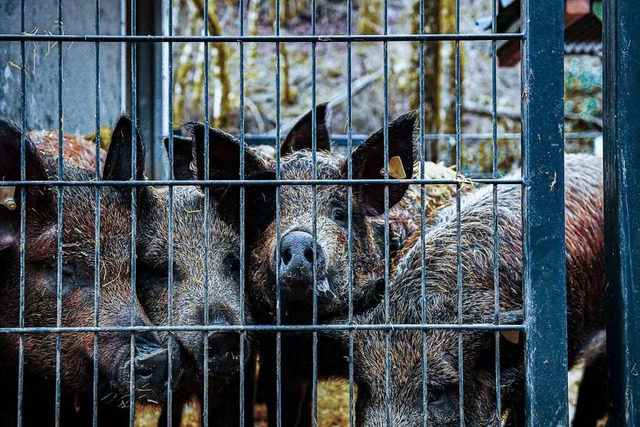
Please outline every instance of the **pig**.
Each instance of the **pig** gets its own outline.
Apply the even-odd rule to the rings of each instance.
[[[154,325],[167,325],[169,320],[169,270],[171,266],[173,283],[172,300],[173,325],[203,325],[224,326],[250,324],[253,316],[240,298],[240,248],[239,187],[217,185],[209,186],[210,200],[205,200],[205,185],[173,186],[173,195],[166,191],[150,191],[141,203],[138,239],[138,296]],[[208,411],[209,425],[232,426],[240,424],[240,370],[243,365],[245,372],[245,423],[252,423],[253,345],[252,333],[245,333],[243,359],[240,354],[241,336],[237,331],[214,331],[208,332],[192,331],[160,332],[162,343],[170,346],[175,357],[173,383],[173,423],[179,426],[183,404],[195,398],[203,399],[205,365],[208,372],[208,404],[204,409]],[[230,180],[239,179],[240,152],[244,149],[245,177],[249,179],[258,178],[267,171],[268,163],[250,149],[242,147],[237,138],[212,128],[209,135],[209,173],[205,173],[205,128],[200,123],[186,124],[184,133],[173,138],[174,150],[173,176],[179,180],[225,179]],[[245,237],[249,243],[255,233],[256,221],[271,214],[262,214],[250,186],[246,191]],[[169,238],[173,240],[173,265],[169,266]],[[208,243],[205,237],[205,212],[208,216]],[[173,217],[168,216],[170,203],[173,207]],[[167,414],[162,415],[161,426],[165,423]],[[205,361],[205,344],[208,350]],[[168,233],[172,222],[172,234]]]
[[[517,333],[500,335],[501,406],[505,413],[497,414],[495,379],[495,332],[472,330],[462,331],[431,329],[426,331],[398,330],[388,332],[379,330],[357,330],[353,332],[354,379],[357,385],[356,422],[357,426],[385,426],[389,419],[393,426],[416,426],[428,421],[429,425],[456,426],[462,421],[468,426],[498,425],[498,420],[510,415],[509,423],[523,413],[524,391],[524,364],[523,341]],[[579,350],[586,338],[604,327],[603,303],[604,281],[604,243],[602,158],[585,155],[566,155],[565,159],[568,352],[570,366],[574,363]],[[416,232],[401,252],[390,288],[387,308],[384,300],[376,307],[355,317],[354,324],[450,324],[458,322],[457,221],[456,206],[443,209],[425,234],[426,253],[422,254],[420,234]],[[492,187],[484,187],[462,198],[460,208],[462,284],[462,322],[467,323],[494,323],[493,196]],[[497,223],[499,238],[500,324],[520,324],[523,319],[522,279],[521,186],[500,186],[497,192]],[[327,332],[346,349],[349,344],[349,332]],[[464,378],[458,372],[459,340],[462,334]],[[464,411],[459,408],[459,384],[463,381]],[[426,293],[422,293],[422,265],[424,261]],[[426,390],[423,390],[423,362],[426,362]],[[387,377],[386,354],[390,355],[390,370]],[[347,322],[345,316],[332,320],[339,324]]]
[[[74,166],[91,171],[95,174],[96,168],[96,146],[95,142],[90,141],[79,135],[65,133],[62,137],[63,145],[63,154],[65,162],[71,162]],[[56,131],[41,130],[29,132],[27,136],[35,145],[38,154],[46,156],[57,156],[59,145],[59,133]],[[106,158],[106,151],[99,147],[100,170],[103,169]]]
[[[313,216],[317,218],[317,238],[315,243],[318,281],[318,321],[329,318],[334,314],[346,312],[348,304],[348,276],[349,266],[347,256],[347,185],[322,185],[317,187],[317,209],[313,211],[311,185],[282,185],[280,191],[280,247],[276,248],[275,217],[253,244],[251,251],[251,299],[272,320],[275,313],[275,281],[276,271],[280,276],[283,323],[309,323],[311,319],[313,280],[312,273],[313,261],[311,256],[314,246],[311,226]],[[351,226],[353,234],[353,269],[354,295],[358,300],[365,291],[360,286],[380,276],[384,265],[381,261],[383,254],[375,237],[372,219],[384,214],[384,184],[355,185],[353,189],[353,210]],[[281,147],[280,180],[307,180],[312,178],[311,128],[309,114],[290,131]],[[402,178],[412,178],[414,158],[413,148],[416,114],[410,113],[398,118],[389,125],[389,158],[401,165]],[[382,128],[352,153],[353,179],[382,179],[384,166],[383,132]],[[347,179],[347,159],[339,154],[326,151],[329,137],[324,126],[317,128],[318,150],[316,154],[317,179]],[[389,184],[389,209],[401,200],[409,184]],[[272,204],[274,197],[272,193],[268,196],[263,195],[262,199]],[[317,108],[318,121],[322,123],[322,110]],[[280,264],[275,264],[275,252],[279,252]]]
[[[349,287],[353,289],[354,312],[362,309],[379,289],[380,277],[384,277],[384,242],[374,221],[385,212],[385,186],[380,184],[353,186],[353,208],[350,226],[353,237],[353,255],[350,261],[347,252],[349,231],[347,200],[349,196],[347,184],[317,186],[317,203],[314,210],[312,187],[308,185],[281,185],[280,190],[280,241],[276,241],[276,218],[272,217],[270,223],[251,245],[248,273],[250,305],[258,323],[276,324],[276,273],[279,277],[281,324],[311,324],[314,298],[314,251],[315,247],[316,276],[317,322],[321,323],[349,311]],[[282,333],[282,424],[286,426],[311,424],[310,383],[312,376],[312,337],[310,333]],[[287,135],[281,146],[280,180],[308,180],[312,178],[312,121],[310,112],[298,122]],[[417,113],[412,111],[391,122],[388,129],[388,155],[391,178],[411,178],[413,174]],[[347,179],[347,158],[330,150],[330,139],[325,122],[326,104],[316,107],[316,169],[318,180]],[[352,178],[362,180],[384,178],[384,136],[382,128],[352,152]],[[265,333],[260,336],[260,375],[266,398],[270,425],[276,425],[277,411],[276,373],[278,364],[275,334]],[[318,358],[319,376],[342,375],[347,370],[342,352],[336,352],[334,347],[320,341]],[[409,184],[395,183],[388,185],[388,208],[393,208],[403,197]],[[273,205],[275,196],[271,193],[261,196],[265,203]],[[314,217],[317,225],[315,242],[311,230]]]
[[[580,358],[584,363],[584,370],[579,389],[575,413],[572,422],[572,426],[577,427],[596,427],[602,419],[608,415],[608,404],[609,400],[608,385],[608,375],[606,359],[606,335],[605,331],[600,331],[593,336],[581,350]]]
[[[133,326],[151,326],[150,322],[136,298],[132,301],[130,256],[131,250],[131,189],[107,186],[100,189],[100,209],[95,211],[96,190],[86,186],[60,187],[64,203],[61,219],[57,211],[58,192],[49,186],[17,186],[12,199],[7,193],[14,188],[5,186],[0,208],[0,263],[2,267],[3,309],[0,313],[0,328],[19,327],[20,308],[23,301],[24,327],[55,327],[57,323],[57,301],[60,305],[60,327],[92,327],[97,312],[100,327]],[[24,349],[22,419],[24,425],[53,424],[56,374],[60,375],[60,423],[74,425],[91,418],[94,363],[98,369],[99,415],[101,422],[111,424],[126,422],[129,410],[119,410],[115,406],[129,403],[131,362],[135,376],[132,382],[138,403],[164,399],[167,354],[154,332],[132,332],[136,351],[131,355],[131,333],[97,332],[99,348],[94,360],[94,334],[90,332],[66,332],[59,335],[59,344],[53,332],[21,334],[0,333],[0,380],[4,385],[0,396],[2,425],[14,425],[17,421],[18,364],[19,348]],[[24,151],[26,180],[92,180],[95,174],[63,161],[62,175],[58,176],[58,158],[37,154],[31,139],[24,136]],[[5,180],[20,180],[21,132],[9,119],[0,119],[0,176]],[[110,152],[105,162],[104,180],[131,179],[131,161],[121,153]],[[20,249],[20,211],[25,208],[24,268],[21,272]],[[118,136],[132,132],[129,119],[123,117],[115,126]],[[62,231],[62,268],[57,268],[57,241],[60,224]],[[100,217],[100,230],[96,240],[94,213]],[[26,204],[21,206],[21,188],[25,188]],[[100,250],[98,268],[94,251],[97,246]],[[58,367],[56,359],[57,344],[61,353]],[[21,292],[21,273],[25,273],[24,288]],[[139,152],[138,163],[144,163],[144,154]]]

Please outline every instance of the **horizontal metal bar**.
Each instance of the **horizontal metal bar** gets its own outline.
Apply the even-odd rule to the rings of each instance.
[[[195,36],[133,35],[88,35],[69,34],[61,35],[24,33],[20,34],[10,33],[1,33],[0,41],[28,41],[89,42],[124,42],[147,43],[170,42],[210,42],[214,43],[227,42],[231,43],[244,42],[259,43],[292,42],[306,43],[315,42],[350,42],[415,41],[480,41],[503,40],[524,40],[523,33],[485,34],[412,34],[378,35],[269,35],[253,36],[249,35],[241,36]]]
[[[156,325],[142,326],[135,326],[125,325],[121,326],[87,327],[26,327],[0,328],[0,333],[40,334],[45,333],[111,333],[115,332],[124,333],[151,331],[159,331],[172,332],[187,331],[191,332],[232,331],[240,332],[249,331],[323,331],[329,330],[333,331],[382,330],[380,331],[411,330],[476,330],[501,331],[524,330],[524,325],[467,324],[340,324],[292,325],[287,324],[275,325],[214,325],[183,325],[161,326]]]
[[[106,181],[63,181],[57,180],[45,181],[41,180],[31,181],[0,181],[0,186],[36,186],[69,187],[81,186],[94,187],[123,186],[180,186],[203,185],[229,185],[233,186],[252,185],[270,185],[281,186],[304,185],[354,185],[407,184],[428,185],[443,184],[454,185],[463,183],[467,180],[471,180],[473,184],[520,185],[525,185],[524,179],[513,179],[473,178],[473,176],[465,176],[462,180],[444,179],[340,179],[332,180],[328,179],[304,180],[253,180],[249,179],[241,180],[156,180]]]
[[[274,145],[276,140],[274,135],[268,134],[244,134],[244,141],[250,145]],[[565,133],[565,140],[578,139],[594,139],[602,136],[602,132],[575,132],[575,133]],[[480,140],[491,139],[494,137],[492,133],[465,133],[460,135],[460,140]],[[455,140],[457,134],[424,134],[424,140]],[[332,135],[331,140],[332,144],[338,146],[344,146],[348,145],[349,135]],[[496,139],[521,140],[521,133],[498,133]],[[359,134],[351,136],[352,145],[355,147],[368,139],[370,135]]]

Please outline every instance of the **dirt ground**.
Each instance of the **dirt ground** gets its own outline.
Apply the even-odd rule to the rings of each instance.
[[[318,382],[318,427],[337,427],[348,426],[350,417],[349,404],[349,385],[347,380],[341,378]],[[581,380],[583,365],[578,365],[569,372],[569,405],[570,417],[572,417],[575,410],[578,388]],[[156,408],[140,408],[135,424],[136,427],[156,427],[160,410]],[[183,415],[182,427],[201,427],[200,404],[194,403],[187,406]],[[264,404],[256,405],[254,413],[254,427],[267,427],[266,408]],[[354,385],[354,401],[357,394],[357,386]],[[607,420],[603,420],[599,425],[604,426]],[[216,416],[210,413],[209,417]]]

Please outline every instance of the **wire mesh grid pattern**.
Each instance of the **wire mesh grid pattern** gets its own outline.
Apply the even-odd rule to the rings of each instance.
[[[175,341],[181,333],[199,333],[202,389],[197,392],[202,405],[202,425],[219,425],[218,414],[209,410],[209,401],[222,398],[209,385],[217,373],[208,366],[215,357],[209,338],[225,332],[238,333],[236,390],[222,399],[237,411],[234,420],[240,425],[251,424],[245,413],[253,398],[249,385],[255,373],[245,362],[256,352],[251,334],[275,337],[275,409],[276,426],[287,425],[286,376],[288,333],[305,333],[310,336],[311,422],[318,424],[318,382],[323,378],[321,348],[325,335],[345,333],[346,376],[349,386],[349,425],[370,425],[356,417],[356,404],[366,392],[354,354],[358,331],[384,332],[384,412],[379,425],[441,425],[429,417],[429,406],[443,407],[443,399],[455,399],[458,415],[442,425],[470,425],[467,404],[472,397],[465,393],[466,343],[462,332],[487,331],[493,336],[493,425],[504,424],[501,369],[501,332],[516,331],[525,338],[526,419],[529,425],[565,425],[567,418],[567,323],[556,313],[566,311],[563,175],[563,147],[562,66],[562,3],[522,1],[523,32],[497,34],[495,19],[490,34],[465,34],[460,31],[460,0],[456,0],[454,34],[425,34],[425,0],[419,1],[420,34],[388,34],[388,0],[384,0],[381,35],[352,34],[353,1],[347,0],[347,33],[326,35],[316,33],[316,0],[311,0],[311,35],[281,34],[280,13],[275,13],[274,35],[248,35],[245,27],[246,3],[237,2],[239,35],[209,35],[209,3],[204,1],[204,34],[196,36],[174,35],[174,12],[169,2],[163,2],[166,26],[162,35],[138,35],[135,16],[141,12],[133,0],[127,3],[129,35],[101,35],[101,0],[95,0],[95,31],[91,34],[65,34],[60,24],[57,34],[30,34],[25,25],[26,0],[21,0],[21,33],[0,35],[1,43],[20,43],[21,61],[20,168],[18,174],[1,182],[4,187],[15,187],[19,206],[19,304],[17,325],[2,324],[0,334],[17,337],[16,425],[24,425],[25,378],[31,378],[30,337],[55,334],[54,424],[64,424],[65,388],[63,337],[91,336],[91,375],[89,420],[97,426],[103,409],[101,350],[112,334],[128,338],[128,355],[122,369],[128,369],[128,383],[122,399],[129,425],[135,425],[136,403],[140,395],[141,334],[164,333],[167,356],[163,389],[165,407],[172,408],[184,398],[173,389],[183,373],[174,364],[182,364]],[[101,70],[100,47],[109,43],[126,43],[130,50],[129,92],[131,123],[139,122],[137,57],[139,44],[161,44],[168,48],[166,101],[169,125],[173,125],[174,81],[173,46],[178,43],[204,44],[204,112],[210,111],[209,86],[211,61],[206,46],[211,43],[235,44],[239,54],[239,147],[261,139],[245,134],[245,52],[247,43],[275,44],[275,142],[281,142],[281,43],[304,43],[311,47],[312,106],[320,104],[316,86],[316,48],[321,43],[346,43],[347,82],[352,82],[352,44],[382,43],[384,109],[381,139],[382,169],[376,179],[354,172],[354,149],[367,144],[365,137],[353,133],[351,84],[346,87],[346,136],[332,138],[347,149],[343,177],[326,177],[317,129],[324,120],[316,106],[311,111],[310,169],[306,178],[283,178],[282,168],[287,156],[276,149],[272,175],[252,178],[246,149],[239,149],[237,176],[209,176],[216,160],[213,152],[218,134],[208,132],[212,120],[205,113],[200,164],[204,173],[189,179],[143,179],[139,172],[139,135],[133,127],[127,156],[116,159],[130,169],[108,179],[104,172],[115,164],[100,165]],[[306,228],[312,239],[309,322],[290,322],[282,312],[282,273],[278,267],[273,271],[275,303],[272,323],[261,324],[246,316],[250,279],[245,263],[251,257],[248,224],[254,189],[273,189],[273,226],[275,248],[280,248],[288,229],[282,228],[283,191],[290,187],[311,187],[311,213],[320,211],[319,191],[330,186],[345,186],[345,210],[347,309],[330,322],[319,308],[324,289],[318,217],[314,215]],[[493,307],[481,323],[465,322],[462,210],[462,179],[425,179],[430,139],[450,139],[455,146],[455,164],[460,166],[463,140],[474,136],[463,133],[461,118],[461,43],[469,41],[491,42],[492,133],[476,136],[492,140],[492,173],[473,178],[473,183],[491,185]],[[427,217],[424,204],[429,186],[439,184],[455,186],[455,211],[456,320],[430,323],[427,303],[429,290],[427,255],[419,257],[420,321],[395,323],[392,311],[392,286],[394,278],[390,213],[396,186],[419,185],[421,205],[418,246],[421,254],[429,254]],[[95,99],[95,175],[69,180],[63,159],[64,101],[64,70],[63,51],[69,43],[92,43],[95,47],[95,93],[86,97]],[[31,175],[27,129],[27,42],[57,42],[58,79],[57,96],[58,149],[55,179]],[[47,186],[55,196],[55,325],[30,325],[24,320],[28,295],[29,199],[32,189]],[[402,41],[419,43],[420,108],[415,114],[416,130],[410,131],[419,168],[418,177],[400,177],[390,167],[395,142],[389,108],[389,44]],[[201,323],[184,324],[174,318],[175,279],[182,273],[174,261],[177,220],[176,201],[181,187],[202,187],[202,226],[192,232],[202,236],[204,287]],[[94,251],[86,256],[93,259],[91,324],[64,323],[67,274],[65,270],[67,195],[76,188],[89,188],[93,205]],[[166,277],[161,285],[167,289],[166,323],[141,322],[138,266],[141,228],[149,219],[140,216],[146,186],[167,186]],[[380,217],[383,221],[381,269],[384,287],[378,303],[383,314],[381,323],[358,323],[354,268],[354,249],[363,236],[356,235],[362,188],[383,187]],[[119,187],[128,210],[128,319],[103,325],[101,307],[113,296],[103,291],[103,269],[113,268],[101,250],[105,225],[100,212],[105,211],[104,193]],[[499,217],[499,186],[522,187],[523,302],[524,320],[502,324]],[[237,244],[239,318],[223,323],[207,308],[222,304],[213,288],[212,258],[220,248],[209,232],[219,221],[208,208],[224,186],[227,195],[238,190]],[[425,86],[425,45],[440,41],[453,41],[455,76],[455,135],[426,135]],[[499,135],[497,122],[496,59],[497,41],[516,39],[522,43],[522,134]],[[404,331],[421,333],[420,364],[420,420],[398,417],[394,389],[394,334]],[[428,376],[428,331],[453,331],[457,336],[455,392],[447,398]],[[501,176],[498,165],[498,139],[508,137],[522,138],[522,176]],[[167,149],[169,165],[177,164],[179,141],[169,131]],[[64,0],[57,0],[58,23],[65,18]],[[280,266],[286,253],[273,250],[273,265]],[[172,409],[166,411],[167,426],[177,423]],[[491,2],[492,16],[496,15],[496,2]],[[273,5],[279,12],[281,0]],[[258,345],[262,364],[265,360]]]

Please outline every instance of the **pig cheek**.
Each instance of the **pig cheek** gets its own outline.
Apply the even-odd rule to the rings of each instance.
[[[32,369],[36,372],[40,372],[47,376],[55,375],[54,369],[56,360],[55,349],[56,337],[52,334],[26,334],[23,339],[25,363],[25,368]],[[13,356],[17,357],[17,339],[16,342],[16,350]]]
[[[469,418],[469,422],[475,423],[482,422],[482,425],[490,426],[497,425],[497,418],[495,413],[496,409],[495,402],[495,392],[493,392],[481,384],[474,384],[475,388],[471,393],[464,393],[469,396],[475,396],[472,405],[468,405],[473,408],[473,410],[467,409],[466,411],[465,418]]]
[[[185,325],[198,325],[203,323],[203,315],[201,311],[203,308],[203,303],[198,304],[197,302],[189,298],[174,299],[174,324]],[[200,356],[203,352],[203,334],[200,332],[179,331],[174,335],[178,344],[193,358],[199,360]],[[190,292],[180,292],[180,296],[185,296],[190,295]],[[200,295],[199,291],[193,295]]]
[[[258,245],[259,250],[256,253],[256,259],[254,265],[259,266],[259,269],[269,269],[272,274],[274,273],[278,266],[276,264],[276,252],[278,249],[276,246],[276,238],[275,225],[271,225],[265,233],[264,237]]]
[[[93,326],[94,318],[93,289],[76,289],[63,300],[63,312],[66,316],[64,323],[70,326]],[[127,347],[128,337],[117,334],[100,333],[98,337],[98,363],[101,370],[107,373],[109,379],[117,377],[120,361]],[[74,376],[73,370],[84,364],[91,364],[94,357],[94,338],[92,333],[80,333],[67,337],[67,352],[73,355],[73,363],[67,365],[72,371],[67,374]],[[112,324],[110,313],[100,310],[99,325],[106,326]],[[80,371],[74,374],[79,375]]]
[[[317,243],[324,253],[327,265],[326,264],[327,271],[332,272],[342,269],[348,258],[348,236],[345,229],[343,229],[330,219],[326,217],[322,217],[318,219],[316,238]]]
[[[94,320],[94,312],[93,289],[83,289],[65,290],[63,289],[62,312],[63,320],[63,325],[70,326],[84,327],[93,326]]]
[[[275,244],[276,244],[275,235],[275,228],[272,224],[265,233],[265,234],[255,245],[254,249],[251,251],[250,264],[247,269],[251,277],[251,283],[262,283],[266,284],[269,276],[273,276],[277,267],[275,263],[276,259]]]

